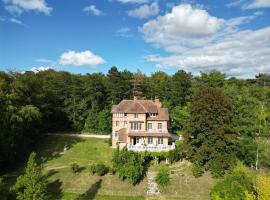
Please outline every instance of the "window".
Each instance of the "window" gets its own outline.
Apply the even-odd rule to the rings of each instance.
[[[158,130],[162,130],[162,123],[158,123]]]
[[[124,113],[124,117],[127,117],[127,113]]]
[[[147,126],[147,130],[152,130],[152,123],[148,123]]]
[[[124,125],[126,128],[127,124],[127,121],[124,121]]]
[[[153,137],[148,137],[148,144],[153,144]]]
[[[138,114],[134,114],[134,118],[138,118]]]
[[[119,126],[119,121],[116,121],[115,124],[117,126]]]
[[[150,117],[156,117],[158,115],[155,113],[150,113]]]
[[[136,144],[140,143],[140,137],[136,137]]]
[[[131,130],[141,130],[142,128],[142,123],[138,122],[131,122]]]
[[[115,131],[115,137],[118,137],[118,131]]]
[[[163,144],[163,138],[162,137],[158,137],[158,144]]]

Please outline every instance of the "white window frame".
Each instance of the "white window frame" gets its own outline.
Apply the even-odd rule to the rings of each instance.
[[[153,144],[153,137],[151,136],[147,138],[147,143],[149,144]]]
[[[158,142],[159,146],[161,144],[163,144],[163,137],[158,137]]]
[[[152,130],[153,124],[151,123],[147,123],[147,130],[150,131]],[[151,125],[151,128],[149,128],[149,125]]]
[[[160,130],[161,132],[162,128],[162,123],[158,123],[158,130]]]

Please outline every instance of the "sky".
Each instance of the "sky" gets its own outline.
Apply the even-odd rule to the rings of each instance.
[[[179,70],[184,70],[195,75],[213,70],[217,70],[225,73],[229,76],[244,78],[250,78],[259,73],[270,73],[270,0],[0,0],[0,70],[22,72],[31,70],[36,72],[52,68],[58,71],[67,71],[81,74],[99,72],[106,73],[113,66],[117,66],[121,70],[127,69],[133,72],[139,70],[148,75],[157,71],[162,71],[172,74]]]

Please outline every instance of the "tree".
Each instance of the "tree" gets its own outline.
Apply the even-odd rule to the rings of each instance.
[[[196,91],[189,107],[189,117],[186,124],[185,131],[186,131],[185,140],[189,147],[188,157],[195,163],[205,167],[205,168],[210,170],[214,176],[220,176],[224,174],[226,170],[230,168],[233,164],[235,159],[234,152],[234,147],[236,140],[236,135],[232,127],[233,114],[231,105],[228,97],[224,95],[221,90],[210,87],[204,87],[206,88],[201,88]]]
[[[218,199],[239,200],[246,200],[247,198],[248,193],[250,197],[251,196],[255,194],[255,189],[253,185],[252,180],[249,174],[244,170],[239,169],[235,169],[231,174],[227,175],[224,179],[216,183],[210,192],[211,199],[215,200]]]
[[[186,103],[190,96],[191,95],[192,77],[191,73],[186,73],[186,72],[182,70],[178,70],[172,77],[172,95],[171,97],[173,105],[179,106],[183,106],[187,104]]]
[[[133,184],[134,185],[140,181],[144,174],[145,170],[145,166],[144,159],[141,155],[137,153],[132,151],[128,151],[126,147],[121,150],[120,151],[118,147],[115,152],[112,160],[114,169],[118,172],[120,178],[123,179],[127,178],[129,182]]]
[[[32,152],[30,156],[24,174],[18,177],[16,183],[13,188],[16,192],[18,200],[42,200],[49,199],[48,196],[47,190],[46,179],[44,175],[42,175],[42,169],[40,164],[38,160],[37,161],[37,156],[35,152]]]
[[[219,87],[219,88],[223,87],[223,86],[225,82],[226,74],[220,72],[215,70],[213,70],[207,73],[201,73],[201,76],[197,77],[196,78],[196,87],[206,86],[211,87]]]

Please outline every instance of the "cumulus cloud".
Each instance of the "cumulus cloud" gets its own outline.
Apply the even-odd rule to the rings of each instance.
[[[146,3],[150,0],[117,0],[118,2],[123,3],[136,3],[137,4],[142,3]]]
[[[84,11],[88,13],[90,13],[94,15],[99,16],[103,14],[104,13],[100,10],[94,5],[89,5],[91,6],[84,7],[83,10]]]
[[[196,73],[203,71],[207,71],[215,69],[225,72],[229,75],[238,76],[248,76],[253,75],[258,72],[270,72],[270,57],[268,56],[270,52],[270,27],[263,28],[258,30],[241,30],[238,26],[249,22],[255,18],[255,16],[245,16],[234,18],[227,20],[212,16],[205,10],[193,8],[189,5],[174,6],[171,12],[145,23],[140,29],[144,36],[146,41],[171,53],[169,56],[151,55],[146,56],[146,60],[155,63],[157,67],[167,67],[177,69],[182,69]]]
[[[209,13],[205,10],[194,8],[187,4],[183,4],[178,6],[173,7],[171,12],[166,14],[163,16],[159,16],[155,19],[147,22],[139,29],[144,35],[146,41],[154,44],[159,47],[163,47],[169,51],[174,51],[178,48],[183,50],[189,46],[195,46],[204,44],[208,38],[219,31],[225,22],[225,20],[217,18],[208,14]]]
[[[32,67],[31,70],[32,71],[35,73],[39,73],[39,72],[48,70],[53,69],[51,66],[42,66],[38,67]]]
[[[65,65],[84,66],[94,66],[102,64],[106,63],[105,62],[103,58],[97,55],[88,50],[87,51],[77,52],[73,51],[69,51],[62,53],[62,55],[60,57],[59,64],[61,65]]]
[[[43,13],[47,15],[49,15],[52,10],[52,8],[48,6],[45,0],[4,0],[2,1],[6,4],[5,9],[9,12],[14,15],[14,14],[18,15],[25,11],[35,11]]]
[[[145,4],[133,10],[128,11],[128,15],[132,17],[141,19],[146,18],[153,16],[156,16],[159,12],[159,7],[157,2],[153,2],[153,3],[149,5]]]

